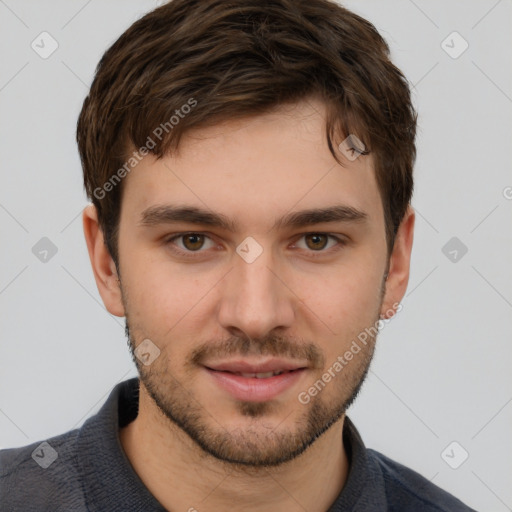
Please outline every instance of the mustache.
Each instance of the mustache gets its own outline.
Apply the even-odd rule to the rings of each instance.
[[[325,363],[325,359],[322,353],[314,343],[307,343],[276,335],[270,335],[262,338],[244,338],[233,336],[221,342],[212,341],[203,344],[193,350],[191,356],[191,362],[195,365],[202,365],[206,361],[218,358],[222,358],[235,355],[242,356],[264,356],[285,357],[289,359],[294,359],[307,360],[313,368],[323,368]]]

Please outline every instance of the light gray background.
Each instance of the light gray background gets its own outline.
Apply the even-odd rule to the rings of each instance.
[[[511,369],[512,285],[511,175],[512,107],[512,4],[510,0],[414,0],[352,0],[344,4],[372,21],[391,45],[394,60],[414,85],[414,100],[420,114],[414,202],[417,218],[410,283],[400,314],[382,330],[373,367],[362,393],[350,413],[368,445],[413,468],[478,510],[501,512],[512,509],[512,384]],[[101,406],[113,385],[136,374],[124,338],[124,320],[107,314],[96,288],[84,242],[80,214],[86,203],[75,139],[76,120],[96,65],[106,48],[135,20],[158,3],[147,1],[56,1],[0,0],[0,221],[1,225],[0,298],[1,324],[0,363],[0,448],[24,445],[78,427]],[[42,31],[48,31],[60,46],[49,58],[43,60],[30,46]],[[469,48],[455,60],[446,53],[440,43],[455,30],[469,43]],[[59,250],[44,264],[31,251],[42,237],[48,237]],[[468,248],[467,254],[447,257],[441,250],[454,235]],[[457,470],[448,466],[461,461],[461,446],[470,456]],[[457,52],[462,41],[450,37],[445,44]],[[443,452],[455,440],[460,445]]]

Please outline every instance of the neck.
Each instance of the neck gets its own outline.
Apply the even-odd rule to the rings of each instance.
[[[335,424],[298,457],[277,467],[267,468],[242,467],[221,461],[206,453],[179,428],[161,414],[141,384],[139,400],[139,412],[136,419],[120,431],[121,444],[136,473],[154,497],[168,510],[183,510],[190,511],[206,509],[211,512],[225,511],[237,503],[236,508],[250,512],[264,510],[268,512],[281,511],[328,510],[343,488],[348,474],[348,461],[342,440],[343,418]]]

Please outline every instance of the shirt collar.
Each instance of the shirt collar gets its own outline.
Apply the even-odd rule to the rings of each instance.
[[[119,429],[134,419],[138,412],[139,381],[137,377],[118,383],[111,392],[107,400],[96,415],[88,419],[80,430],[77,449],[81,468],[87,505],[91,511],[113,510],[113,503],[116,510],[142,510],[150,512],[166,511],[148,490],[135,472],[122,447],[119,436]]]

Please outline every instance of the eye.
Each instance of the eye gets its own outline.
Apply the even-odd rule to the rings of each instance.
[[[300,247],[298,243],[294,244],[300,248],[316,252],[326,252],[337,245],[344,245],[345,242],[343,240],[336,236],[324,233],[308,233],[303,235],[299,240],[305,240],[305,247]],[[330,246],[329,243],[330,239],[332,242]]]
[[[192,233],[187,233],[176,235],[168,239],[166,243],[170,243],[176,245],[179,250],[185,252],[204,252],[200,249],[208,249],[213,247],[214,243],[209,237],[203,234],[191,232]]]

